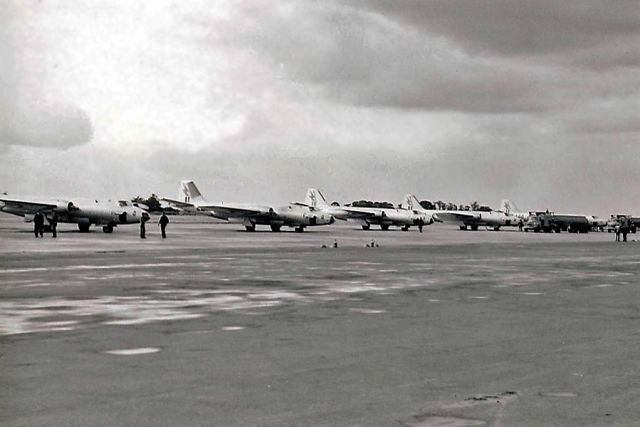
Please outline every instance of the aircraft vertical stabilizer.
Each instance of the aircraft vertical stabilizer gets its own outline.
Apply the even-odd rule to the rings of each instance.
[[[516,205],[512,201],[508,200],[502,200],[500,207],[500,211],[501,210],[508,215],[514,212],[520,212],[520,211]]]
[[[185,180],[181,181],[179,185],[178,200],[185,203],[190,203],[196,205],[200,204],[205,202],[205,200],[193,181],[191,180]]]
[[[420,203],[416,196],[411,194],[406,194],[404,197],[403,204],[402,202],[402,207],[413,211],[423,211],[425,210]]]
[[[323,210],[330,208],[330,206],[323,195],[319,190],[310,188],[308,189],[305,201],[305,204],[316,209]]]

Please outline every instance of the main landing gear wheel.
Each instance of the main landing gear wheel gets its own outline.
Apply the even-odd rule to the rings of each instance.
[[[478,225],[472,225],[470,226],[472,231],[477,231],[478,229]]]
[[[247,232],[255,232],[256,228],[256,226],[254,225],[248,225],[244,227]]]
[[[405,226],[400,229],[403,231],[409,231],[410,226],[409,228],[409,226]]]
[[[368,224],[364,224],[366,225],[362,225],[362,229],[364,230],[368,230],[370,229],[370,225]]]
[[[80,224],[78,224],[78,229],[82,232],[84,233],[89,232],[90,226],[90,224],[86,224],[82,223]]]
[[[465,225],[461,225],[459,226],[460,230],[467,230],[467,226]]]
[[[115,228],[111,225],[105,225],[107,226],[103,226],[102,229],[104,233],[112,233],[114,229]]]
[[[295,232],[302,233],[304,231],[304,227],[296,227],[295,230]]]
[[[496,226],[494,227],[493,228],[494,231],[499,231],[500,229],[500,227],[498,226]]]
[[[390,226],[386,224],[381,224],[380,226],[381,230],[385,231],[389,230],[389,228]]]
[[[279,232],[281,230],[281,226],[279,225],[271,225],[270,227],[273,232]]]

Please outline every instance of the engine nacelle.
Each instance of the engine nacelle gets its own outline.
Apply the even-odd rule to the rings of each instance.
[[[57,204],[56,211],[58,212],[67,213],[71,213],[79,211],[79,207],[76,206],[72,201],[68,201],[60,200]]]

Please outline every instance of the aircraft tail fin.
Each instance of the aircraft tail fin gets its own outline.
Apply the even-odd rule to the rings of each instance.
[[[420,203],[416,196],[412,194],[406,194],[404,197],[402,204],[401,204],[403,208],[410,210],[420,211],[424,211],[425,210]]]
[[[205,200],[195,184],[193,180],[185,180],[180,182],[179,187],[178,196],[178,200],[185,203],[190,203],[196,205],[200,203],[205,202]]]
[[[309,206],[316,209],[327,209],[331,207],[323,195],[320,191],[316,189],[310,188],[307,192],[305,203]]]
[[[507,214],[510,214],[514,212],[520,212],[518,207],[511,201],[506,199],[501,201],[500,210]]]

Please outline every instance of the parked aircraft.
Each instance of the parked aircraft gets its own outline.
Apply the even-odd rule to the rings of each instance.
[[[180,181],[178,200],[163,198],[162,200],[180,209],[207,215],[235,223],[242,223],[247,231],[255,231],[257,225],[269,225],[272,231],[277,232],[284,226],[293,227],[296,232],[303,232],[306,227],[332,224],[335,220],[331,213],[324,210],[295,203],[282,207],[261,206],[247,204],[211,203],[204,198],[192,180]]]
[[[88,232],[92,225],[102,225],[104,233],[111,233],[117,225],[140,223],[140,219],[144,217],[148,219],[149,215],[146,211],[136,206],[132,202],[124,200],[115,201],[111,200],[102,201],[78,198],[71,199],[63,198],[16,198],[3,195],[0,199],[0,211],[19,216],[24,217],[25,222],[31,222],[36,212],[40,211],[49,222],[55,212],[59,223],[76,223],[81,232]]]
[[[507,215],[515,217],[523,221],[527,221],[531,215],[531,212],[525,212],[520,210],[514,202],[505,199],[501,201],[501,207],[499,211],[504,213]]]
[[[392,226],[399,226],[404,231],[408,231],[411,226],[417,226],[421,232],[424,226],[433,223],[433,219],[430,214],[421,207],[415,196],[409,195],[405,196],[405,200],[411,200],[406,208],[377,208],[342,206],[332,206],[328,204],[325,198],[319,190],[309,189],[305,202],[309,206],[325,210],[331,213],[334,217],[345,220],[353,220],[359,222],[364,230],[369,230],[372,224],[379,225],[382,230],[387,230]]]
[[[463,211],[459,210],[451,211],[444,210],[434,211],[434,216],[436,220],[444,222],[450,222],[458,224],[461,230],[468,230],[466,229],[476,230],[481,226],[491,227],[497,231],[503,226],[517,226],[522,222],[526,221],[529,215],[522,213],[517,213],[512,211],[513,203],[505,200],[502,203],[504,211]]]

